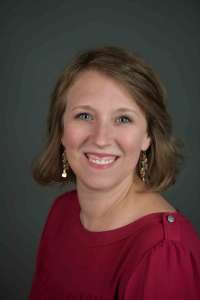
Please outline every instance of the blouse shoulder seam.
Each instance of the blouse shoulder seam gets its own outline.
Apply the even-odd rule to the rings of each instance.
[[[185,247],[185,246],[180,239],[180,241],[176,241],[171,239],[162,239],[154,244],[153,246],[149,248],[145,251],[144,252],[141,257],[138,261],[135,267],[135,269],[130,275],[129,279],[133,276],[136,271],[136,270],[140,264],[145,258],[146,257],[151,254],[151,253],[156,247],[163,246],[167,245],[172,244],[179,246],[180,246],[185,249],[189,254],[193,253],[192,249],[189,247]]]

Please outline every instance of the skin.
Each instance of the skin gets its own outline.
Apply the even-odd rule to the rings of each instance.
[[[142,181],[136,176],[135,171],[141,151],[147,150],[150,145],[151,140],[147,133],[147,123],[143,113],[134,100],[123,86],[114,80],[94,70],[89,70],[79,75],[66,94],[66,109],[63,118],[64,128],[64,132],[61,140],[69,163],[77,178],[77,190],[81,209],[80,214],[80,220],[82,224],[87,230],[94,231],[101,231],[108,230],[120,227],[134,221],[144,215],[152,212],[161,211],[174,211],[175,209],[162,197],[158,193],[140,192],[144,187]]]

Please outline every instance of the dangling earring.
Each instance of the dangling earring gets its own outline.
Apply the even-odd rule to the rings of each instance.
[[[63,169],[61,177],[62,175],[63,178],[67,178],[67,173],[68,165],[67,160],[65,155],[65,151],[63,151],[62,156]]]
[[[145,183],[147,183],[148,177],[147,178],[148,165],[148,161],[147,156],[145,151],[142,151],[140,156],[139,163],[139,171],[141,180]]]

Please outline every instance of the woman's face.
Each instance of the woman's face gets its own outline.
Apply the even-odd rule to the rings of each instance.
[[[124,87],[112,79],[94,70],[89,70],[81,73],[66,94],[67,107],[63,117],[64,127],[64,132],[62,138],[62,143],[65,148],[68,161],[76,176],[77,184],[93,190],[109,190],[115,188],[121,183],[129,185],[133,182],[133,177],[141,150],[146,150],[150,144],[150,139],[147,134],[147,123],[143,113]]]

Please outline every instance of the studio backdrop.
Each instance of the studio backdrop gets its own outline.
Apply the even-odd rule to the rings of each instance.
[[[200,2],[196,0],[158,1],[139,0],[109,1],[23,1],[2,0],[0,4],[0,38],[1,42],[0,53],[0,95],[1,107],[0,111],[1,135],[1,164],[0,237],[0,300],[23,300],[27,299],[35,266],[35,257],[40,236],[48,211],[56,196],[74,187],[67,186],[61,190],[57,187],[43,188],[37,185],[31,177],[31,162],[45,144],[46,122],[50,96],[58,76],[66,64],[71,61],[72,57],[82,50],[94,47],[111,45],[128,48],[142,55],[145,59],[158,73],[168,92],[168,107],[173,119],[174,133],[185,142],[185,162],[176,184],[165,193],[168,200],[191,220],[195,227],[200,233],[200,222],[199,218],[200,204],[200,124],[199,120],[200,104],[200,88],[199,79],[200,61],[199,57],[200,49]]]

